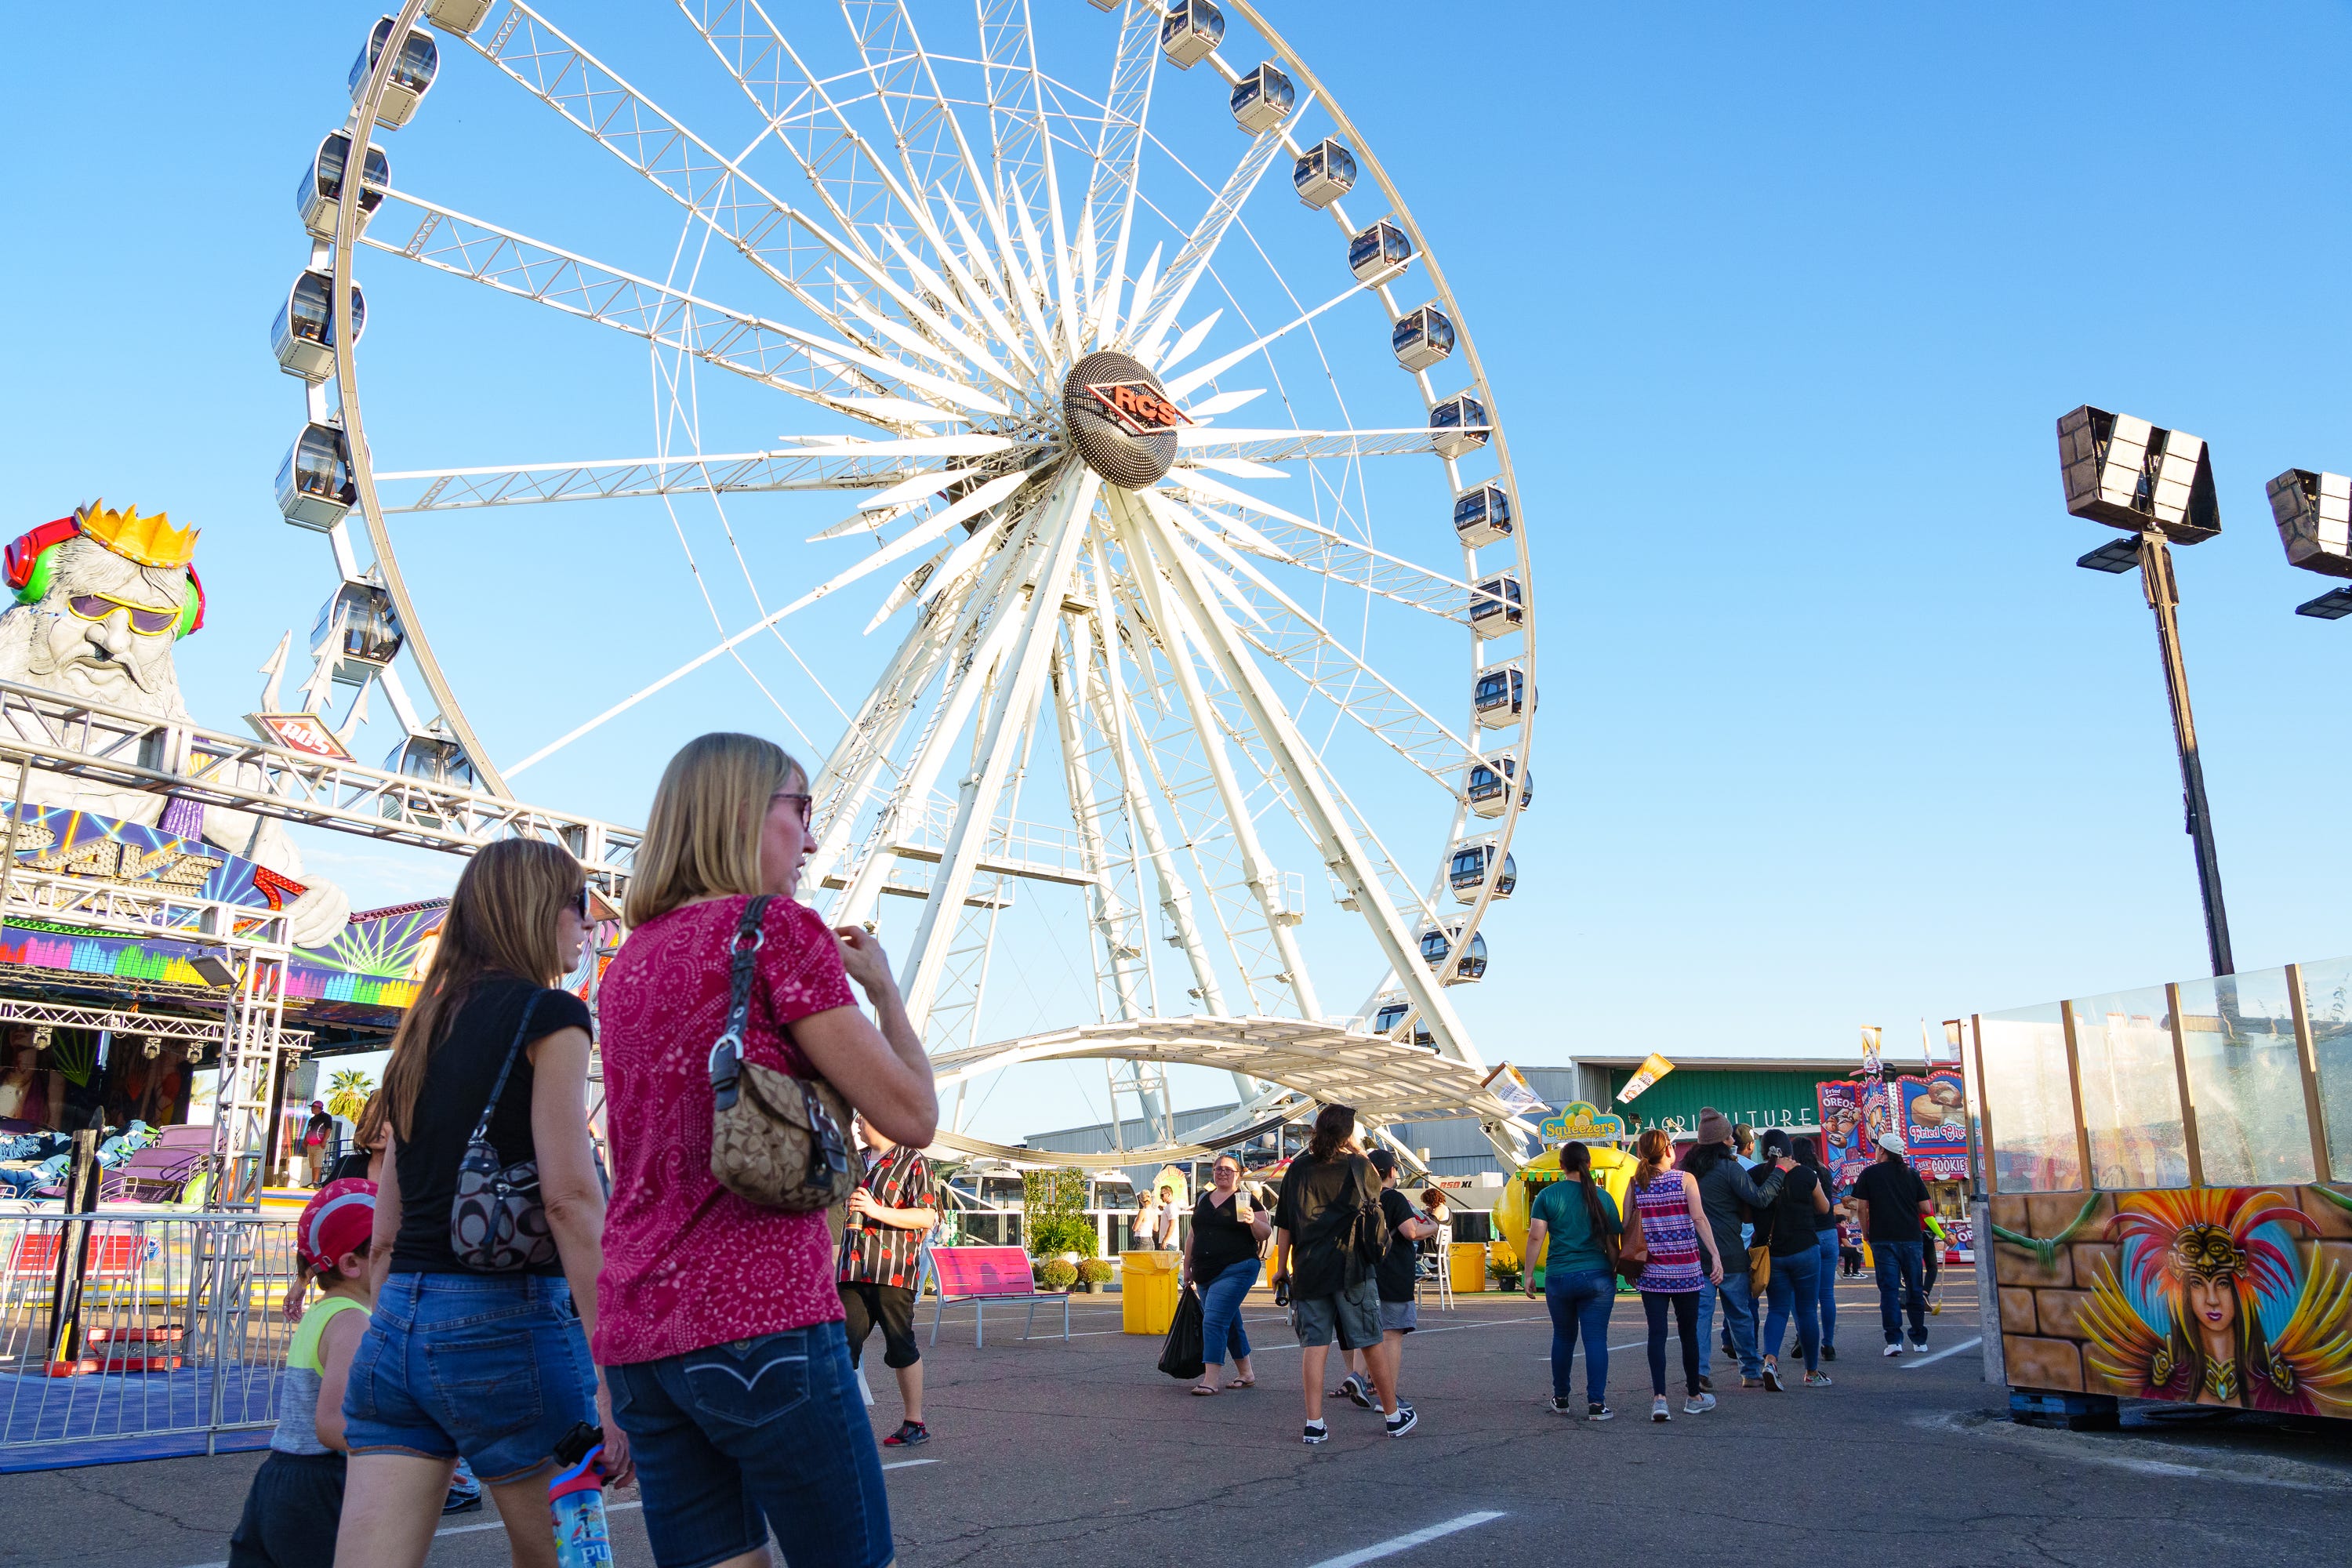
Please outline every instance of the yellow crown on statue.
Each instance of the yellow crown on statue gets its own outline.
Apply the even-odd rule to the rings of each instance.
[[[191,562],[200,530],[177,528],[170,523],[166,513],[141,516],[133,506],[118,511],[106,509],[101,499],[80,510],[77,515],[83,531],[120,556],[143,565],[169,568],[186,565]]]

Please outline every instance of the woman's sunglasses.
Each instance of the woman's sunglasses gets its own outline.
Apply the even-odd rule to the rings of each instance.
[[[800,818],[804,828],[811,823],[813,807],[813,796],[807,793],[776,792],[771,795],[771,804],[779,801],[797,801]]]

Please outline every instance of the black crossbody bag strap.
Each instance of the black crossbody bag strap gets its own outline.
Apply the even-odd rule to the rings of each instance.
[[[541,998],[545,994],[543,990],[534,990],[527,1003],[502,1066],[475,1128],[468,1141],[469,1144],[487,1142],[489,1124],[493,1114],[500,1100],[513,1066],[526,1037],[530,1024]]]

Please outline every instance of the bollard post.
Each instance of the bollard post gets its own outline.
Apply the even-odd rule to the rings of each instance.
[[[97,1210],[100,1172],[97,1158],[97,1131],[86,1129],[73,1134],[64,1203],[65,1222],[60,1226],[59,1247],[53,1283],[47,1372],[51,1375],[70,1375],[79,1367],[81,1338],[79,1307],[87,1265],[85,1239],[89,1234],[89,1221],[71,1217]]]

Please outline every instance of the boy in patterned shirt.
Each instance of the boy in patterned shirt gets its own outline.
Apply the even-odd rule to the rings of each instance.
[[[849,1200],[837,1270],[837,1286],[845,1315],[845,1328],[854,1365],[859,1364],[865,1342],[878,1325],[886,1342],[885,1363],[895,1372],[905,1410],[901,1426],[883,1440],[886,1446],[917,1446],[929,1439],[922,1416],[922,1377],[912,1321],[921,1242],[937,1220],[936,1192],[928,1163],[918,1150],[897,1144],[859,1117],[854,1126],[866,1151],[866,1171]]]

